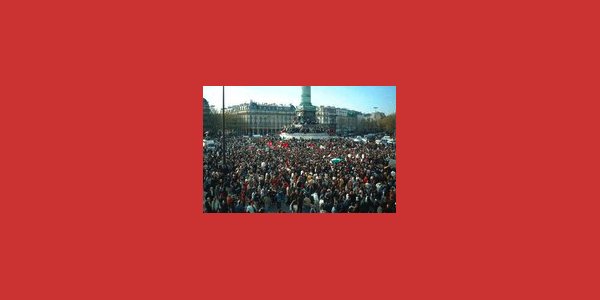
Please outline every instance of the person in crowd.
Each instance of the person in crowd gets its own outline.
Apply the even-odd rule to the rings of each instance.
[[[224,213],[288,212],[309,213],[313,212],[330,213],[394,213],[396,209],[396,170],[389,160],[395,160],[395,148],[373,143],[358,143],[343,139],[319,140],[294,140],[280,141],[272,137],[252,139],[237,137],[228,137],[225,150],[226,162],[224,166],[220,151],[204,151],[204,176],[203,211],[209,213],[225,212]]]

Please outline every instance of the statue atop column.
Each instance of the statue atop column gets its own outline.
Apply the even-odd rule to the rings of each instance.
[[[319,124],[316,117],[317,107],[313,106],[311,102],[311,86],[302,86],[302,91],[300,104],[296,109],[296,116],[293,123],[284,127],[280,136],[285,139],[296,138],[305,139],[327,139],[336,132],[329,130],[329,128],[323,124]]]

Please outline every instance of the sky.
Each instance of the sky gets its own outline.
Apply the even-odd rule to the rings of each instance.
[[[316,106],[332,106],[350,109],[365,113],[371,113],[375,111],[382,112],[387,115],[396,112],[396,86],[311,86],[311,103]],[[225,107],[248,102],[252,100],[259,103],[272,103],[297,106],[300,102],[301,96],[301,86],[225,86]],[[203,96],[209,103],[212,106],[219,110],[222,108],[222,86],[203,86]]]

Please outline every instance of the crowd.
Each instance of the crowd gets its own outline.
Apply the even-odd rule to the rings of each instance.
[[[327,133],[331,135],[333,135],[333,130],[327,126],[318,124],[313,125],[303,124],[291,124],[293,125],[285,126],[282,131],[282,132],[293,133]]]
[[[358,143],[340,138],[325,141],[297,140],[281,141],[277,138],[254,138],[232,137],[226,140],[226,165],[222,163],[221,146],[212,151],[204,150],[204,213],[243,213],[277,212],[286,213],[392,213],[396,211],[396,191],[395,148],[388,145],[378,145],[374,143]]]

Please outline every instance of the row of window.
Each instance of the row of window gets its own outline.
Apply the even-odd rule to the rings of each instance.
[[[227,108],[226,109],[227,111],[246,112],[253,111],[251,112],[272,111],[294,112],[295,112],[295,107],[291,106],[269,106],[246,105],[242,106],[235,106]]]
[[[247,121],[255,121],[257,120],[265,122],[266,121],[278,120],[281,121],[292,121],[294,116],[284,116],[280,115],[278,116],[244,116],[244,119]]]

